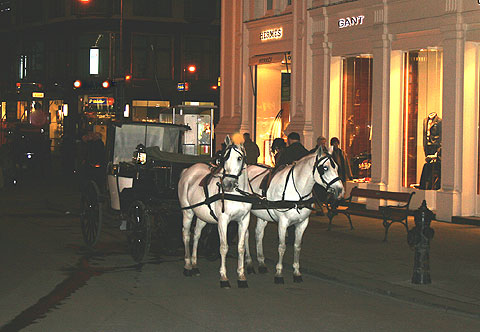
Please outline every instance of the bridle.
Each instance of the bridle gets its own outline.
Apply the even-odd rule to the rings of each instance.
[[[318,154],[317,156],[316,154],[316,159],[314,165],[314,169],[313,167],[312,174],[314,175],[316,169],[319,174],[320,178],[325,185],[326,185],[325,189],[327,192],[331,191],[332,185],[342,179],[338,176],[329,182],[324,178],[324,174],[328,169],[325,165],[326,161],[330,161],[331,166],[335,169],[336,168],[336,164],[332,157],[329,153],[325,153],[325,155],[319,158]]]
[[[223,170],[221,179],[223,184],[223,182],[224,178],[232,178],[236,180],[238,180],[244,169],[246,164],[246,156],[244,151],[240,148],[235,145],[231,144],[233,145],[228,146],[220,159],[220,166]],[[238,153],[239,153],[242,159],[242,164],[238,173],[239,174],[229,174],[225,172],[225,168],[224,167],[225,161],[229,159],[232,150],[234,150]]]

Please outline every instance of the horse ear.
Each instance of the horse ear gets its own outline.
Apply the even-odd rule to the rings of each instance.
[[[231,139],[229,135],[228,134],[225,138],[225,141],[224,141],[226,145],[226,146],[230,146],[232,143]]]
[[[326,149],[325,149],[321,146],[319,146],[316,152],[316,154],[320,157],[327,153]]]

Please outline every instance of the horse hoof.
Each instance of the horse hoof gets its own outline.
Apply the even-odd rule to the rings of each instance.
[[[256,272],[253,266],[248,266],[247,269],[247,274],[256,274]]]
[[[293,281],[296,283],[300,283],[303,282],[302,276],[301,275],[299,276],[294,275],[293,277]]]
[[[229,289],[231,287],[229,282],[228,280],[226,281],[220,281],[220,287],[222,288]]]
[[[258,270],[260,274],[263,274],[268,273],[268,270],[266,266],[259,266]]]
[[[191,273],[193,276],[200,276],[200,272],[198,268],[192,268]]]
[[[238,286],[238,288],[248,288],[248,285],[247,280],[237,280]]]
[[[184,268],[183,275],[187,277],[191,277],[192,275],[192,270],[189,270]]]
[[[274,283],[277,284],[284,284],[284,278],[282,277],[275,276],[274,279]]]

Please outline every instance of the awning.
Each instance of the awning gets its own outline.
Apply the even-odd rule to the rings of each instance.
[[[273,54],[268,54],[256,56],[251,57],[249,60],[249,66],[260,65],[265,64],[285,62],[286,59],[289,64],[291,61],[291,54],[289,53],[271,53]]]

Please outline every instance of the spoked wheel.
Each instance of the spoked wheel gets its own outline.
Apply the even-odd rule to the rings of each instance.
[[[149,251],[151,240],[151,217],[142,201],[134,201],[131,205],[128,211],[127,222],[127,237],[131,256],[136,262],[140,263],[145,258]]]
[[[98,241],[101,230],[103,219],[103,203],[102,203],[99,189],[97,185],[94,181],[89,181],[82,192],[81,205],[81,225],[84,242],[90,248],[94,247]]]

